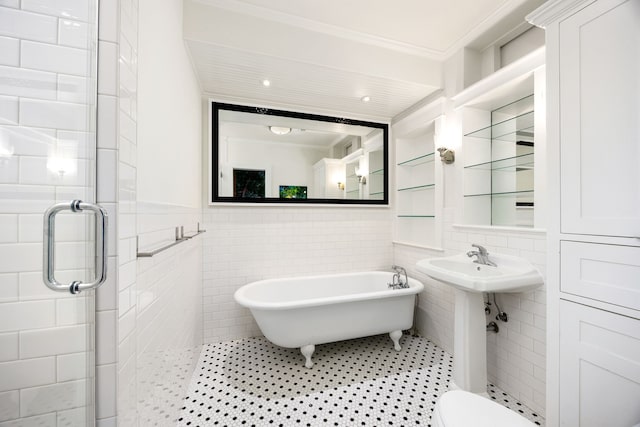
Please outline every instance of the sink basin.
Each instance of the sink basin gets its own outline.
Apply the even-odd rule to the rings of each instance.
[[[488,396],[486,393],[487,379],[486,350],[486,327],[485,304],[483,292],[522,292],[532,290],[543,284],[543,280],[537,269],[525,259],[512,256],[490,254],[489,259],[497,266],[483,265],[475,262],[464,253],[454,256],[421,260],[416,263],[416,270],[454,287],[455,303],[453,374],[449,385],[449,389],[460,389]]]
[[[506,255],[489,255],[489,259],[495,263],[497,267],[475,263],[465,253],[453,256],[420,260],[416,266],[417,270],[433,278],[465,291],[474,292],[525,292],[536,288],[543,284],[543,280],[537,269],[525,259]]]

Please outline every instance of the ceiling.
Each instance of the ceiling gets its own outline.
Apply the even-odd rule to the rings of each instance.
[[[227,138],[234,138],[235,140],[268,142],[306,148],[311,148],[325,151],[342,140],[351,136],[366,137],[380,131],[379,129],[357,125],[321,121],[310,118],[297,118],[275,115],[267,115],[250,112],[242,112],[219,109],[219,136],[221,140]],[[290,128],[290,133],[283,135],[276,135],[268,130],[273,126]]]
[[[481,50],[523,22],[524,15],[542,2],[537,0],[321,0],[185,0],[183,32],[186,44],[203,91],[217,100],[281,107],[342,116],[387,121],[429,96],[439,92],[443,86],[443,62],[461,49],[470,46]],[[266,78],[272,83],[267,88],[262,83]],[[369,102],[360,101],[365,95],[371,98]]]

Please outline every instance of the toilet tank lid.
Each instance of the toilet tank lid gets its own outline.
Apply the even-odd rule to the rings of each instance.
[[[445,427],[467,427],[471,426],[478,427],[535,427],[535,424],[513,411],[489,399],[476,394],[460,390],[455,390],[444,393],[436,402],[441,420]]]

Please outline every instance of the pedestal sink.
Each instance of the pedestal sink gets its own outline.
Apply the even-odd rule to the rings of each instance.
[[[461,389],[475,393],[486,395],[487,379],[486,354],[486,331],[483,292],[523,292],[535,289],[543,284],[543,280],[537,269],[525,259],[506,255],[489,255],[490,260],[497,266],[477,264],[466,253],[453,256],[420,260],[416,263],[417,270],[431,277],[454,287],[455,295],[454,357],[453,378],[450,384],[450,389]]]

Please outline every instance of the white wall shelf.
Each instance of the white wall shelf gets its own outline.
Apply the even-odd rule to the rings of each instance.
[[[482,103],[470,102],[474,107],[469,107],[463,116],[463,127],[471,128],[463,132],[463,144],[465,149],[464,182],[464,200],[465,222],[483,225],[535,227],[535,196],[536,144],[534,96],[535,80],[529,76],[521,76],[522,83],[510,94],[502,89],[495,96],[497,100],[491,101],[491,94],[484,94]],[[504,102],[504,105],[495,106],[498,101]],[[530,93],[523,96],[523,92],[528,89]]]

